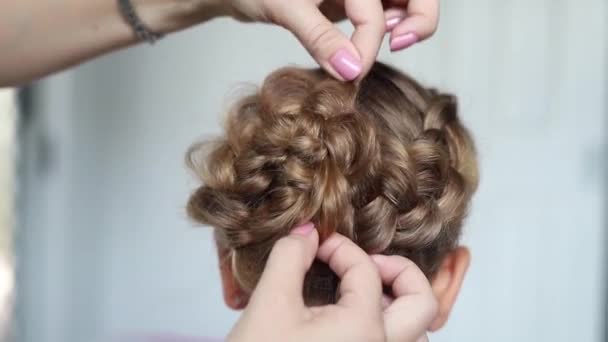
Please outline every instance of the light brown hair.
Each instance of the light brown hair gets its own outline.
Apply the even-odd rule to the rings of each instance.
[[[458,118],[455,97],[420,86],[415,80],[386,65],[377,62],[366,77],[357,84],[336,81],[319,69],[283,68],[269,75],[257,93],[242,99],[228,115],[224,136],[216,141],[194,145],[188,153],[188,165],[199,175],[203,183],[191,196],[186,210],[195,221],[214,227],[219,245],[229,250],[235,277],[245,292],[253,289],[264,267],[266,258],[275,241],[288,233],[293,226],[309,221],[315,223],[322,240],[336,231],[346,235],[369,253],[398,254],[413,260],[431,278],[445,254],[456,247],[470,200],[479,182],[473,140]],[[308,303],[321,304],[335,301],[337,279],[325,265],[316,262],[306,278],[304,296]]]

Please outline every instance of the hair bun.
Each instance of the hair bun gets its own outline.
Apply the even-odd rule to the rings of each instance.
[[[212,146],[206,158],[206,167],[193,166],[205,183],[190,198],[187,211],[196,221],[214,226],[218,243],[234,252],[234,272],[244,289],[252,289],[263,269],[263,262],[276,240],[287,234],[293,226],[308,221],[314,222],[322,239],[336,231],[344,234],[370,253],[393,253],[412,258],[428,275],[433,272],[439,256],[456,244],[471,195],[477,186],[477,171],[473,143],[467,131],[458,120],[456,98],[422,87],[409,77],[378,62],[360,84],[338,82],[320,70],[285,68],[270,75],[257,93],[240,101],[229,114],[225,137]],[[198,145],[190,151],[191,158],[199,149]]]

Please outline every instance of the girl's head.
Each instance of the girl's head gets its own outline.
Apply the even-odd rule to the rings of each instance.
[[[214,142],[192,146],[188,154],[188,162],[204,183],[190,196],[187,213],[195,220],[213,227],[221,256],[226,302],[234,308],[242,305],[260,277],[267,257],[275,241],[288,233],[293,226],[309,221],[315,224],[322,239],[337,231],[350,238],[369,253],[395,254],[404,256],[415,262],[433,283],[433,287],[446,317],[454,301],[468,264],[468,252],[457,245],[469,203],[478,181],[477,167],[473,143],[458,117],[455,97],[423,87],[401,72],[377,62],[367,76],[357,84],[336,81],[319,69],[283,68],[269,75],[258,92],[241,100],[228,115],[225,136]],[[304,297],[308,304],[324,304],[334,302],[338,280],[327,266],[315,262],[305,281]]]

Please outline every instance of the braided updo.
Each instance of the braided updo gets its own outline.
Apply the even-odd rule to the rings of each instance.
[[[369,253],[399,254],[412,260],[431,278],[445,254],[456,247],[467,208],[478,181],[477,167],[472,139],[457,117],[456,98],[422,87],[416,81],[381,63],[377,63],[359,84],[337,82],[319,69],[283,68],[269,75],[257,93],[241,100],[228,115],[225,137],[213,142],[194,145],[188,153],[188,165],[200,176],[203,183],[192,195],[188,203],[188,214],[198,222],[213,226],[219,244],[231,251],[233,273],[244,290],[251,292],[262,272],[266,258],[276,240],[287,234],[293,226],[309,221],[314,222],[322,240],[336,231],[348,237]],[[304,295],[307,303],[320,304],[335,301],[337,279],[325,265],[316,262],[306,278]]]

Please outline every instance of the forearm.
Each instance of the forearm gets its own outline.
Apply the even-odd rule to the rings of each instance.
[[[15,86],[80,63],[105,53],[136,43],[136,38],[132,29],[124,20],[120,14],[116,0],[65,0],[55,1],[20,0],[16,1],[0,1],[0,86]],[[180,30],[223,14],[222,0],[132,0],[137,13],[148,28],[156,32],[168,33]]]

